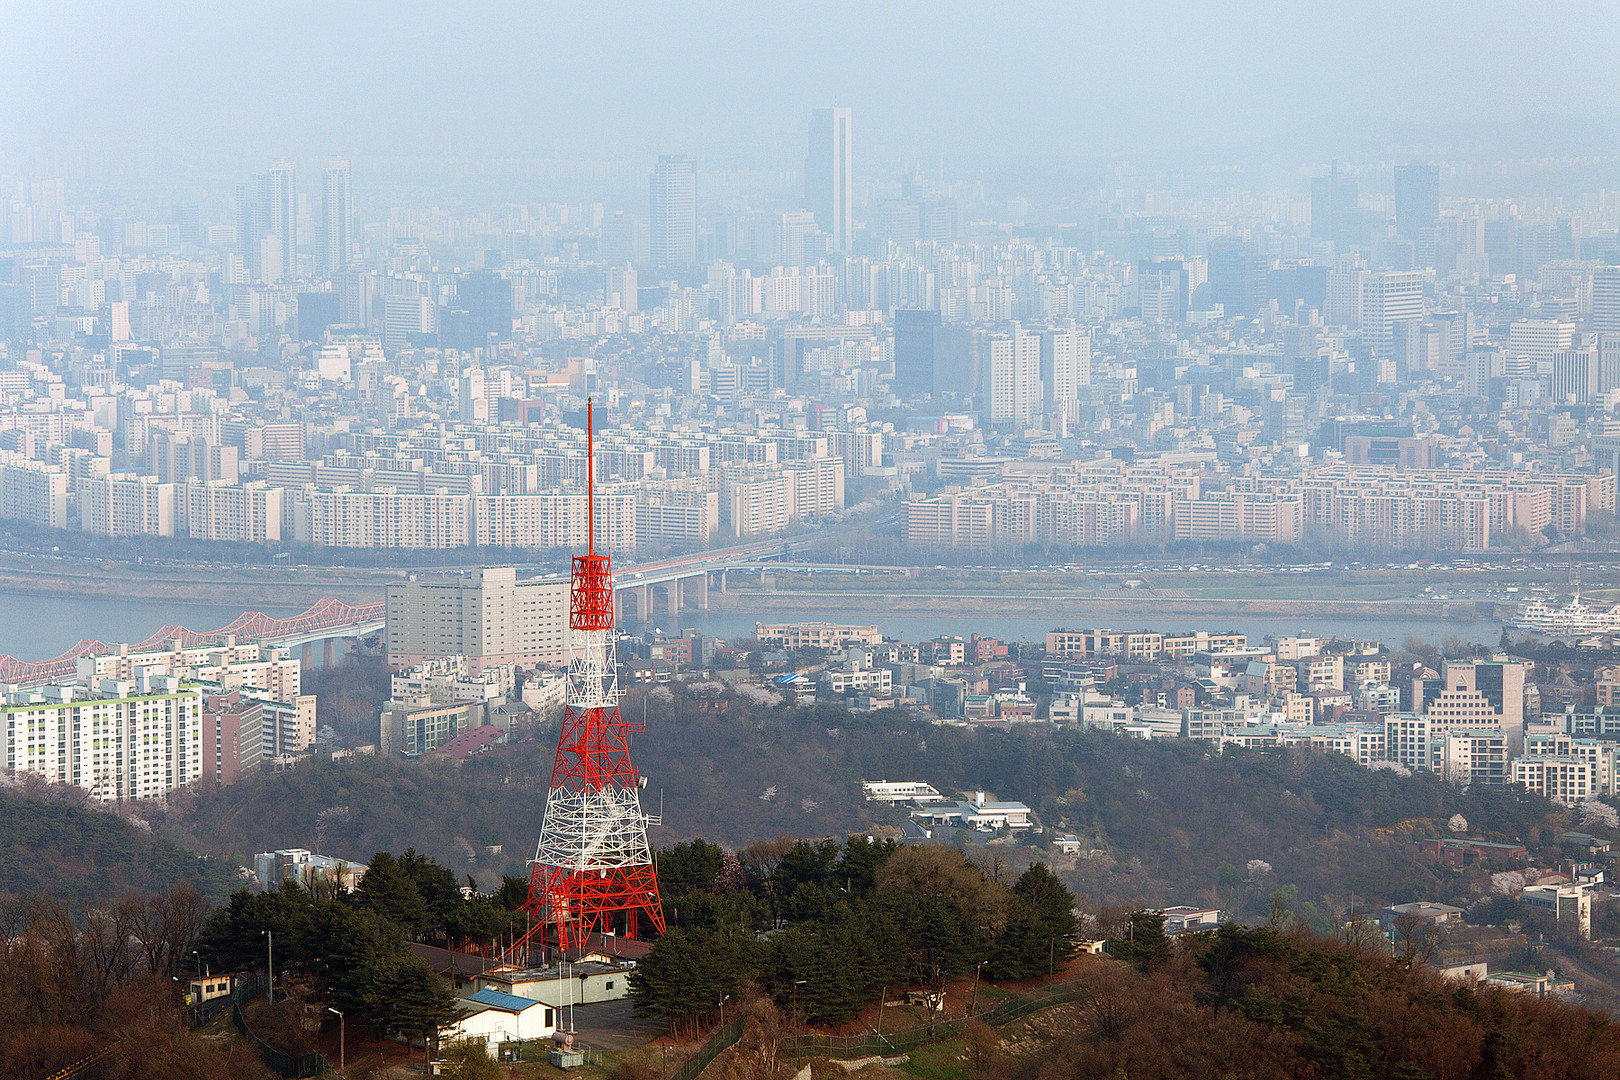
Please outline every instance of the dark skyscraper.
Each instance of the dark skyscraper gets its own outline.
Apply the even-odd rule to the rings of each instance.
[[[1251,242],[1236,238],[1225,238],[1210,242],[1208,257],[1209,282],[1214,300],[1223,305],[1227,315],[1255,315],[1266,294],[1267,263]]]
[[[895,373],[894,386],[896,394],[903,399],[934,393],[935,336],[941,324],[941,313],[936,310],[901,309],[894,312],[894,359]]]
[[[1329,176],[1313,178],[1311,192],[1311,234],[1313,238],[1331,240],[1339,250],[1346,250],[1360,243],[1361,218],[1356,180],[1350,176],[1339,173],[1336,162]]]
[[[819,227],[829,236],[829,249],[846,253],[851,250],[853,201],[852,138],[852,109],[836,108],[814,109],[809,128],[809,147],[805,169],[805,208],[812,212]]]
[[[691,158],[679,156],[661,156],[650,178],[651,239],[652,260],[657,267],[684,268],[696,266],[695,173]]]
[[[1439,182],[1438,167],[1431,165],[1412,164],[1404,166],[1396,166],[1394,170],[1394,193],[1397,233],[1403,238],[1416,240],[1422,230],[1435,228],[1439,214]]]

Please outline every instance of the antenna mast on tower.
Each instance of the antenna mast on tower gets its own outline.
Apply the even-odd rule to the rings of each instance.
[[[660,934],[666,927],[645,827],[659,822],[642,813],[639,797],[641,781],[629,754],[629,736],[645,726],[624,720],[618,702],[614,607],[610,556],[594,552],[594,405],[587,399],[588,554],[573,556],[570,601],[570,660],[565,710],[526,905],[535,919],[533,929],[506,954],[510,961],[536,931],[551,934],[561,950],[582,946],[590,934],[614,930],[618,912],[624,912],[628,936],[635,937],[640,912]]]

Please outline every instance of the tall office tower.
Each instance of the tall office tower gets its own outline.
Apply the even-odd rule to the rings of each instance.
[[[1087,332],[1068,328],[1043,330],[1038,334],[1040,375],[1044,400],[1048,410],[1062,415],[1067,422],[1078,418],[1078,387],[1080,340]]]
[[[237,249],[247,280],[258,280],[260,276],[260,253],[263,237],[263,216],[256,190],[252,185],[242,184],[235,188],[236,239]]]
[[[813,265],[826,253],[825,247],[830,245],[830,239],[822,240],[817,228],[818,224],[811,212],[801,210],[783,213],[777,225],[777,250],[779,264],[786,266],[802,266]]]
[[[650,259],[650,239],[647,221],[618,211],[603,221],[599,232],[598,251],[599,261],[609,266],[643,265]]]
[[[1552,356],[1551,396],[1555,405],[1587,405],[1599,394],[1602,380],[1600,351],[1596,343],[1556,351]]]
[[[835,107],[813,110],[809,129],[809,148],[805,169],[805,207],[813,213],[818,224],[830,237],[830,250],[847,253],[852,250],[853,196],[852,143],[852,109]]]
[[[260,228],[259,279],[267,282],[293,279],[297,276],[296,240],[297,212],[295,164],[282,158],[271,165],[271,169],[256,178],[260,217],[255,222]]]
[[[1015,325],[1011,334],[993,334],[984,341],[981,371],[981,411],[988,426],[1028,427],[1040,413],[1042,405],[1042,386],[1040,378],[1040,337],[1026,333]]]
[[[1209,283],[1215,300],[1223,305],[1226,315],[1255,315],[1266,298],[1267,261],[1251,242],[1236,238],[1226,238],[1210,242],[1208,255]]]
[[[1364,263],[1356,256],[1339,256],[1335,265],[1326,275],[1326,291],[1322,317],[1326,324],[1353,329],[1361,326],[1362,293],[1368,273]]]
[[[935,310],[901,309],[894,312],[894,391],[898,397],[905,399],[934,393],[935,338],[941,324],[940,312]]]
[[[189,244],[200,245],[204,239],[204,233],[200,221],[200,206],[196,203],[176,203],[172,211],[177,233],[176,241],[180,244]]]
[[[609,266],[605,273],[604,304],[608,307],[616,307],[627,313],[634,313],[638,311],[638,276],[633,266],[626,264],[615,266]],[[711,282],[711,295],[716,292]]]
[[[1356,179],[1339,173],[1336,161],[1328,177],[1313,178],[1311,189],[1311,234],[1313,238],[1331,240],[1339,249],[1346,249],[1360,243],[1361,221]]]
[[[1423,273],[1415,271],[1393,271],[1368,274],[1362,287],[1361,326],[1363,338],[1377,355],[1388,356],[1393,351],[1395,323],[1407,320],[1420,320],[1424,317]]]
[[[346,267],[351,256],[353,241],[353,217],[350,166],[348,159],[335,157],[328,160],[323,172],[321,231],[319,255],[321,273],[333,276]]]
[[[1620,266],[1609,265],[1597,268],[1593,271],[1591,297],[1591,329],[1602,332],[1620,331]]]
[[[652,261],[660,268],[686,268],[696,265],[695,175],[693,162],[688,157],[666,155],[660,157],[650,179]]]
[[[1410,164],[1405,166],[1396,166],[1394,170],[1394,194],[1397,234],[1406,239],[1417,240],[1421,230],[1436,228],[1439,215],[1439,184],[1438,167],[1431,165]]]

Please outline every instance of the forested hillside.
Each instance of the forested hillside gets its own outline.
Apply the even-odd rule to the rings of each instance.
[[[85,803],[81,791],[43,788],[33,791],[17,788],[0,788],[0,894],[22,895],[34,892],[67,902],[77,909],[115,899],[128,892],[157,893],[177,883],[188,883],[212,900],[219,900],[242,883],[235,866],[224,861],[202,859],[169,840],[156,838],[112,813]]]
[[[1540,799],[1508,789],[1460,789],[1429,776],[1365,769],[1346,758],[1302,750],[1217,752],[1205,743],[1145,742],[1092,733],[1039,730],[981,731],[920,725],[896,713],[854,714],[826,706],[807,710],[759,705],[734,696],[707,701],[683,697],[649,709],[647,730],[634,744],[635,759],[650,783],[643,795],[649,812],[664,811],[651,839],[660,846],[701,836],[733,849],[773,835],[839,836],[896,820],[892,812],[861,800],[860,779],[925,779],[947,792],[980,790],[1029,803],[1052,832],[1073,832],[1100,855],[1074,860],[1032,850],[1015,865],[1043,858],[1090,904],[1204,902],[1261,913],[1274,891],[1292,889],[1302,918],[1316,922],[1310,904],[1399,901],[1422,895],[1444,900],[1453,879],[1419,859],[1414,838],[1446,832],[1453,815],[1462,814],[1469,835],[1548,846],[1571,817]],[[367,759],[309,764],[185,799],[153,819],[166,834],[206,852],[239,853],[296,845],[363,860],[378,850],[415,849],[492,885],[502,872],[520,872],[538,834],[553,752],[553,729],[461,764]],[[499,856],[482,856],[485,845],[502,845]]]
[[[1167,946],[1155,956],[1141,956],[1134,969],[1100,958],[1080,970],[1081,1002],[1037,1015],[1015,1036],[977,1049],[982,1080],[1112,1080],[1119,1077],[1243,1077],[1252,1080],[1292,1080],[1303,1077],[1387,1080],[1506,1077],[1601,1078],[1620,1070],[1620,1033],[1611,1020],[1555,1001],[1444,982],[1434,972],[1367,950],[1324,939],[1232,925],[1179,940],[1180,954]]]

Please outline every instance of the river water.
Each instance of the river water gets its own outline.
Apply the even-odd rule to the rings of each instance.
[[[228,625],[243,612],[240,606],[201,602],[107,597],[37,596],[0,593],[0,652],[26,660],[46,659],[61,654],[83,638],[130,642],[142,640],[165,625],[182,625],[201,632]],[[1149,616],[1090,613],[1079,605],[1061,624],[1072,627],[1152,628],[1159,630],[1233,630],[1247,634],[1251,641],[1308,631],[1355,639],[1376,639],[1398,649],[1410,634],[1437,646],[1452,634],[1472,642],[1497,643],[1502,626],[1487,620],[1346,617],[1339,613],[1320,619],[1273,616],[1252,618],[1220,616],[1202,620],[1187,616],[1155,621]],[[988,636],[1017,641],[1039,641],[1060,623],[1050,618],[965,614],[959,617],[925,616],[887,616],[878,608],[861,618],[844,613],[825,621],[877,624],[886,635],[914,642],[948,634]],[[741,612],[687,612],[678,617],[658,616],[651,625],[672,631],[690,627],[717,637],[752,637],[756,621],[785,622],[804,617]],[[264,606],[260,610],[276,618],[299,614],[304,608]],[[639,634],[647,624],[630,623],[623,628]]]
[[[244,612],[241,606],[201,602],[177,602],[97,596],[90,597],[22,595],[0,592],[0,652],[27,661],[49,659],[69,650],[81,639],[97,639],[108,642],[139,642],[166,625],[181,625],[196,631],[212,630],[228,625]],[[277,618],[300,614],[303,606],[261,608],[265,613]]]

